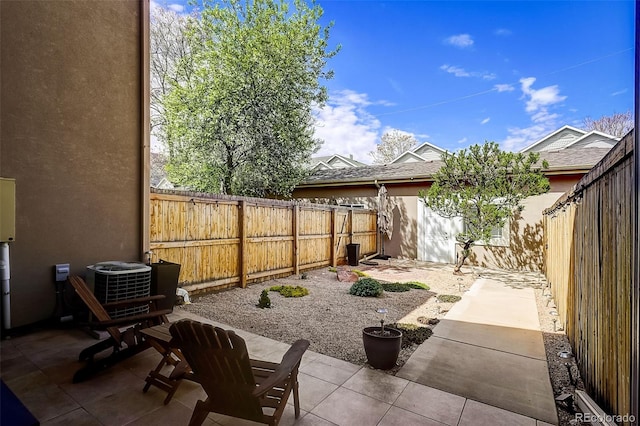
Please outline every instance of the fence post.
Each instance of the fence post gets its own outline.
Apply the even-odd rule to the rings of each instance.
[[[247,216],[246,201],[242,199],[239,203],[239,211],[238,213],[240,237],[239,247],[240,273],[240,284],[241,288],[246,288],[247,284],[247,258],[246,254],[247,232]]]
[[[299,275],[299,216],[299,206],[295,205],[292,208],[292,221],[293,243],[293,254],[293,271],[294,275]]]
[[[337,267],[337,252],[338,248],[337,245],[338,241],[337,230],[337,208],[333,207],[331,211],[331,242],[330,240],[331,246],[331,257],[330,261],[333,268]]]
[[[353,235],[354,233],[353,218],[354,220],[353,215],[354,211],[352,207],[351,209],[350,207],[348,215],[349,217],[349,243],[352,244],[353,244]]]

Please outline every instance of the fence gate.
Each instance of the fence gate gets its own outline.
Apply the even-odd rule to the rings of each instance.
[[[445,218],[437,214],[432,210],[427,207],[423,200],[418,200],[418,221],[417,225],[418,235],[417,260],[441,263],[455,263],[456,257],[456,242],[455,235],[462,231],[462,218]]]

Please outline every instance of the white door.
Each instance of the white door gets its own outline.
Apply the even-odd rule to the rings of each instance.
[[[455,263],[456,257],[456,236],[462,229],[462,218],[445,218],[437,214],[427,207],[423,200],[418,199],[418,239],[417,256],[418,260],[441,263]]]

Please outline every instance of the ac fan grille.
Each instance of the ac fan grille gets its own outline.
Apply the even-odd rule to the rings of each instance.
[[[112,274],[103,274],[96,270],[95,277],[94,295],[102,303],[106,303],[141,297],[146,297],[150,295],[150,289],[151,271],[146,271]],[[136,307],[108,310],[109,315],[114,319],[121,318],[129,316],[148,312],[149,307],[145,305]]]

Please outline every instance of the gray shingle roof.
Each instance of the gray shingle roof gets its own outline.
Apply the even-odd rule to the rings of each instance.
[[[557,151],[546,151],[540,152],[540,159],[546,159],[549,163],[549,171],[565,170],[568,171],[572,170],[589,169],[598,163],[610,150],[610,148],[581,148],[579,149],[565,149]]]
[[[442,166],[442,162],[437,162],[425,162],[403,163],[365,166],[341,169],[321,170],[316,171],[313,175],[306,179],[301,185],[310,184],[350,182],[361,182],[377,180],[382,181],[396,180],[427,179],[431,176]]]
[[[432,161],[430,162],[416,162],[366,166],[341,169],[319,170],[314,173],[298,186],[307,186],[371,182],[377,180],[381,183],[392,181],[428,181],[442,165],[442,161]],[[574,171],[587,170],[591,168],[603,158],[610,149],[604,148],[584,148],[580,149],[566,149],[558,151],[541,152],[540,157],[547,160],[549,164],[548,172]]]

